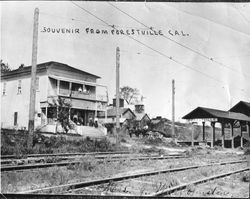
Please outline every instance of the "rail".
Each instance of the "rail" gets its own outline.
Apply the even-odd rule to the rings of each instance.
[[[38,158],[40,157],[35,157],[19,159],[5,159],[0,161],[1,165],[11,164],[14,163],[21,164],[21,162],[26,163],[38,163],[42,162],[46,163],[47,159],[49,161],[51,160],[47,158],[57,158],[53,160],[53,162],[57,161],[70,160],[76,159],[77,157],[81,157],[81,155],[77,155],[74,156],[76,157],[71,157],[75,155],[72,155],[70,157],[66,156],[60,156],[44,157]],[[153,154],[148,155],[140,154],[113,154],[103,155],[99,154],[101,155],[94,155],[93,157],[97,159],[103,159],[107,158],[111,159],[120,158],[120,159],[126,157],[130,158],[135,157],[141,158],[142,157],[147,157],[151,158],[158,157],[158,159],[164,158],[167,157],[171,158],[171,157],[175,158],[182,157],[188,157],[181,154],[171,155],[163,155],[161,156]],[[84,155],[82,155],[82,156],[86,156]]]
[[[145,199],[145,198],[150,199],[154,199],[157,197],[143,196],[125,196],[127,197],[121,196],[114,196],[108,195],[110,196],[93,195],[73,194],[27,194],[9,193],[2,193],[2,196],[9,199],[70,199],[68,198],[73,199],[123,199],[127,198],[128,199]],[[197,197],[179,196],[168,196],[162,197],[158,196],[157,198],[162,199],[201,199],[201,197]],[[212,199],[238,199],[240,198],[226,197],[212,197]],[[203,199],[207,199],[207,197],[203,197]]]
[[[69,161],[67,162],[58,162],[54,163],[36,164],[20,165],[6,166],[2,166],[1,168],[1,172],[14,171],[18,171],[32,169],[37,169],[50,167],[57,166],[65,166],[70,165],[81,164],[82,161]],[[184,158],[187,156],[149,156],[147,157],[135,157],[129,158],[117,157],[109,159],[107,159],[108,162],[115,161],[120,161],[131,160],[129,161],[137,160],[141,161],[142,160],[153,160],[160,159],[158,160],[165,159],[171,159]],[[95,157],[100,163],[105,161],[104,160],[108,157]]]
[[[176,186],[168,189],[163,190],[153,194],[149,195],[150,196],[154,196],[156,197],[161,196],[168,195],[176,191],[182,190],[189,186],[190,185],[195,185],[199,184],[212,180],[225,177],[234,174],[239,173],[250,170],[249,166],[248,168],[241,169],[234,171],[229,172],[216,175],[208,177],[198,180],[187,183],[185,183],[181,185]]]
[[[95,152],[79,153],[63,153],[47,154],[31,154],[25,155],[23,156],[30,157],[43,157],[60,156],[64,156],[81,155],[93,155],[110,154],[131,154],[131,152],[127,151],[121,151],[117,152]],[[3,155],[2,154],[1,159],[16,159],[19,157],[15,155]]]
[[[217,163],[202,165],[198,165],[186,167],[182,167],[169,169],[156,170],[144,172],[142,173],[132,174],[116,177],[107,178],[99,179],[91,181],[80,182],[68,184],[42,188],[38,189],[25,191],[19,193],[31,193],[46,192],[50,192],[54,190],[63,190],[67,191],[90,186],[103,184],[105,183],[121,181],[140,177],[145,176],[158,175],[162,173],[173,172],[181,171],[186,170],[193,169],[210,166],[219,165],[234,164],[238,163],[249,162],[246,160],[243,160],[239,161],[234,161]]]

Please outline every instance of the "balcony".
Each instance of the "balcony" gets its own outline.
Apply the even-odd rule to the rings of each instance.
[[[96,98],[95,94],[93,93],[85,92],[87,93],[76,91],[71,91],[71,97],[90,100],[95,100]]]
[[[59,90],[59,95],[64,96],[66,96],[70,97],[70,93],[71,93],[71,97],[74,98],[89,100],[94,100],[106,102],[107,100],[107,96],[105,95],[96,94],[98,95],[96,97],[95,93],[87,92],[71,91],[69,89],[65,89],[61,88]]]
[[[59,90],[59,95],[69,96],[70,94],[70,93],[69,89],[65,89],[61,88]]]

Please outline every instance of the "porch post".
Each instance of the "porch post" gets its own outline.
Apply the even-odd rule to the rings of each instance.
[[[248,121],[246,124],[247,132],[250,138],[250,123]]]
[[[45,120],[45,124],[48,124],[48,107],[46,105],[45,110],[45,117],[46,115]]]
[[[231,136],[232,140],[231,141],[231,145],[232,147],[230,148],[234,149],[234,133],[233,122],[230,123],[231,129]]]
[[[240,145],[242,149],[243,147],[243,125],[241,121],[240,123],[240,140],[241,138]]]
[[[221,126],[222,136],[222,148],[225,148],[225,129],[224,131],[225,123],[223,122],[221,122]]]
[[[202,124],[202,128],[203,130],[202,129],[203,135],[203,143],[205,140],[205,121],[203,121]]]
[[[72,97],[72,82],[69,82],[69,95],[71,103],[71,105],[72,107],[72,100],[71,95]],[[71,118],[71,107],[69,109],[69,121]]]
[[[211,148],[213,148],[215,143],[215,122],[211,122],[212,130],[211,144]]]
[[[97,90],[95,86],[95,114],[94,118],[97,118]]]
[[[60,80],[57,80],[57,95],[59,95],[60,84]]]
[[[72,82],[69,82],[69,95],[71,98],[71,94],[72,90],[71,92],[72,88]]]
[[[191,146],[194,147],[194,123],[192,123],[192,127],[191,138]]]

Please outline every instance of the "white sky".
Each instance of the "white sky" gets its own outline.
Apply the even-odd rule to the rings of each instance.
[[[137,2],[129,3],[112,3],[141,22],[157,30],[161,29],[164,35],[182,44],[223,64],[223,66],[207,59],[161,36],[149,36],[135,35],[134,38],[156,50],[174,59],[188,67],[176,63],[171,60],[123,35],[92,35],[84,33],[86,28],[103,29],[111,30],[111,28],[68,1],[45,2],[31,2],[27,1],[15,2],[0,2],[1,8],[1,59],[15,69],[22,63],[26,65],[31,65],[32,34],[34,9],[38,7],[40,11],[39,20],[38,63],[50,61],[58,61],[103,77],[98,82],[108,86],[110,100],[115,94],[115,50],[118,45],[121,50],[121,87],[126,85],[140,89],[141,94],[146,97],[144,101],[146,110],[151,117],[160,115],[171,119],[171,81],[175,78],[176,86],[176,120],[178,120],[190,111],[198,106],[202,106],[226,110],[241,100],[250,101],[250,3],[141,3]],[[78,1],[77,4],[110,24],[116,25],[125,30],[132,27],[136,29],[145,29],[145,27],[111,6],[106,2],[84,2]],[[50,28],[80,28],[80,34],[64,34],[42,33],[43,27]],[[167,33],[176,30],[189,34],[189,36],[172,36]]]

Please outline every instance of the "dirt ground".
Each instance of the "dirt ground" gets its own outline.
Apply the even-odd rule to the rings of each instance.
[[[73,193],[89,194],[91,192],[96,194],[111,195],[119,195],[119,194],[143,196],[158,192],[168,188],[176,186],[185,183],[221,173],[225,170],[229,172],[238,169],[246,167],[246,164],[234,164],[236,165],[216,166],[203,168],[177,172],[171,173],[167,173],[154,176],[140,177],[141,178],[132,179],[120,182],[113,182],[103,185],[90,187],[79,190]],[[195,186],[193,187],[187,187],[189,188],[178,195],[181,196],[191,196],[195,194],[194,192],[201,193],[197,196],[208,196],[209,190],[206,191],[202,185],[200,185],[200,188]],[[227,191],[227,195],[238,194],[242,197],[242,187],[238,187],[237,183],[241,179],[234,178],[235,182],[233,182],[235,185],[234,194],[229,190]],[[218,184],[217,187],[221,187]],[[228,185],[231,186],[231,184]]]
[[[248,172],[243,172],[245,173],[236,174],[220,179],[209,182],[201,185],[197,185],[189,188],[189,189],[175,193],[174,196],[189,196],[202,197],[206,196],[217,197],[227,197],[242,198],[246,198],[250,196],[250,186],[249,182],[242,180],[243,177],[248,175],[249,177],[250,173]]]
[[[154,170],[174,168],[195,165],[202,165],[210,163],[231,161],[241,159],[250,159],[250,157],[243,155],[243,151],[239,149],[232,150],[230,149],[214,149],[198,147],[193,148],[189,147],[181,147],[172,143],[162,142],[150,145],[144,143],[148,140],[138,139],[124,139],[120,143],[129,148],[129,150],[136,153],[140,152],[144,153],[149,153],[156,152],[160,155],[169,154],[183,153],[189,156],[188,158],[156,160],[143,160],[145,161],[136,160],[130,161],[128,157],[126,161],[109,162],[109,158],[102,163],[98,163],[93,157],[86,156],[79,159],[82,163],[78,165],[71,165],[63,167],[56,167],[43,169],[39,169],[31,171],[13,172],[1,173],[1,186],[2,192],[17,192],[71,183],[110,177],[121,176],[121,175]],[[166,174],[156,177],[149,178],[145,177],[126,181],[118,184],[111,183],[107,185],[103,185],[98,187],[90,187],[76,191],[76,193],[97,194],[111,194],[126,195],[130,194],[141,195],[146,195],[156,191],[167,187],[171,187],[186,182],[194,177],[204,177],[220,172],[232,170],[240,167],[236,165],[227,166],[213,167],[196,171],[195,175],[190,175],[192,174],[191,170],[176,173],[175,175],[170,174]],[[246,190],[244,182],[241,187],[235,186],[235,189],[228,189],[228,196],[234,195],[241,192],[237,189],[242,189]],[[202,185],[201,188],[190,193],[197,194],[209,193],[209,185],[207,191]],[[213,194],[217,193],[221,189],[217,188],[221,187],[219,183]],[[233,180],[237,184],[239,179],[237,178],[232,178],[227,181]],[[178,191],[178,194],[185,194],[184,190],[183,193]],[[226,189],[227,185],[222,189]]]

